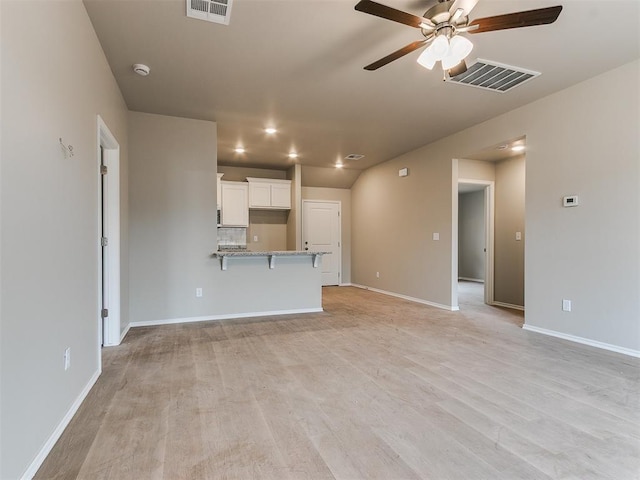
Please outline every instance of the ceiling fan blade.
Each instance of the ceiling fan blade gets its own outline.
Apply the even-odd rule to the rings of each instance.
[[[355,10],[407,25],[417,28],[420,28],[420,24],[425,22],[425,19],[369,0],[362,0],[355,6]]]
[[[477,19],[471,22],[469,26],[479,25],[477,29],[469,30],[469,33],[474,34],[491,31],[540,25],[553,23],[558,17],[563,8],[561,5],[552,7],[495,16]]]
[[[400,58],[405,55],[421,47],[427,43],[431,39],[426,39],[414,42],[384,57],[379,60],[368,65],[363,68],[366,70],[371,71],[376,70],[381,67],[395,60]]]
[[[462,9],[463,12],[461,16],[468,16],[473,8],[475,7],[479,0],[455,0],[449,10],[451,16],[453,16],[458,9]]]

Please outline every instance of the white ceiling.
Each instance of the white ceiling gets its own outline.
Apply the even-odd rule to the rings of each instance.
[[[416,64],[417,51],[372,73],[362,67],[421,37],[419,30],[353,10],[357,0],[235,0],[229,27],[185,17],[185,0],[83,0],[127,105],[131,110],[217,121],[218,127],[218,160],[220,164],[280,168],[293,164],[286,154],[293,148],[301,155],[297,162],[308,166],[329,167],[349,153],[365,154],[365,158],[348,164],[344,168],[361,170],[488,119],[640,57],[640,0],[480,0],[471,17],[476,18],[561,4],[564,8],[556,24],[470,35],[475,47],[469,59],[478,57],[542,72],[541,76],[505,94],[442,82],[442,71],[428,71]],[[380,0],[389,6],[420,15],[432,1]],[[147,78],[132,73],[131,65],[145,62],[152,70]],[[280,132],[271,138],[263,133],[264,126],[275,125]],[[232,150],[241,143],[248,151],[240,157]]]

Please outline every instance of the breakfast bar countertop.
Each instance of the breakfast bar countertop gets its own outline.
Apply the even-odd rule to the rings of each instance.
[[[268,257],[268,263],[269,269],[275,269],[275,262],[277,257],[312,257],[312,264],[313,268],[318,268],[320,265],[322,256],[332,252],[320,251],[310,251],[306,250],[302,251],[252,251],[240,249],[232,249],[228,250],[220,250],[213,253],[212,256],[221,259],[221,269],[225,272],[228,268],[228,258],[233,257]]]
[[[217,257],[232,256],[242,257],[255,256],[297,256],[320,255],[329,254],[332,252],[320,251],[253,251],[237,249],[231,250],[218,250],[212,254]]]

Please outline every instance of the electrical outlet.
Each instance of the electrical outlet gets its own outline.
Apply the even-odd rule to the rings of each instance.
[[[565,299],[563,299],[562,302],[562,310],[566,312],[571,312],[572,308],[572,304],[571,300]]]
[[[65,349],[64,356],[64,369],[65,371],[69,369],[70,367],[70,347],[68,347]]]
[[[380,273],[378,272],[376,272],[376,278],[380,278]]]
[[[258,236],[256,235],[253,236],[253,241],[256,242],[258,242]]]
[[[438,232],[434,232],[432,237],[434,241],[437,241],[441,238],[440,237]]]
[[[516,232],[515,235],[515,240],[517,241],[521,241],[522,237],[522,233],[520,232]]]
[[[196,288],[196,297],[200,298],[201,296],[202,298],[203,294],[202,288]]]

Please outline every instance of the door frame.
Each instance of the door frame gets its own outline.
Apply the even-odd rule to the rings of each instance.
[[[342,238],[342,214],[341,201],[335,200],[326,200],[304,199],[302,200],[301,231],[301,245],[304,241],[305,237],[305,204],[309,203],[313,203],[336,204],[338,207],[339,220],[338,225],[338,272],[339,286],[343,284],[342,269],[342,247],[343,243]]]
[[[120,145],[101,117],[97,114],[97,150],[98,212],[97,258],[98,270],[98,310],[97,314],[99,325],[98,345],[109,346],[119,345],[121,341],[121,318],[120,238]],[[109,314],[104,321],[104,330],[101,314],[103,302],[103,256],[101,241],[104,215],[105,235],[108,239],[108,246],[105,265],[108,280],[106,285]],[[108,169],[108,174],[104,176],[104,200],[102,200],[100,182],[102,181],[100,171],[101,159]],[[103,151],[104,158],[102,160],[101,147]]]
[[[484,193],[484,211],[485,243],[486,247],[485,258],[484,291],[484,302],[489,305],[494,305],[494,250],[495,206],[495,181],[459,178],[456,187],[460,184],[469,184],[482,185]],[[457,200],[454,214],[455,234],[455,241],[452,255],[455,260],[456,269],[454,286],[455,292],[454,296],[455,300],[455,307],[458,308],[458,274],[457,270],[458,262],[458,253],[459,233],[457,228],[459,207]],[[456,190],[456,199],[458,194]]]

